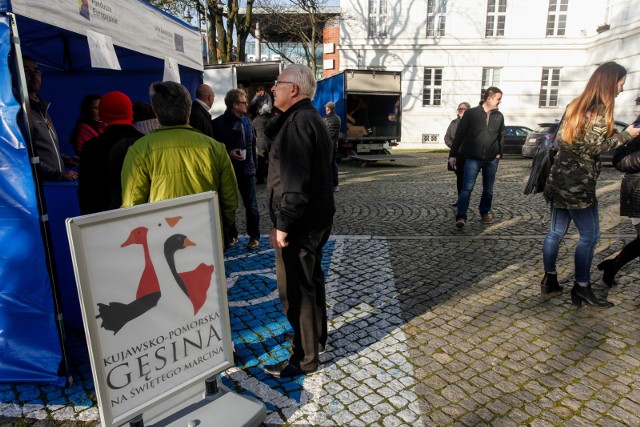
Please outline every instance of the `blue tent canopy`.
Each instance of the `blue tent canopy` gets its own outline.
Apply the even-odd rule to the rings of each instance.
[[[116,89],[125,93],[134,101],[149,101],[148,89],[151,83],[163,79],[166,57],[174,57],[179,65],[180,79],[193,95],[202,78],[202,64],[200,35],[197,31],[142,1],[112,0],[109,10],[98,10],[89,4],[89,18],[79,13],[77,0],[46,2],[39,0],[0,0],[0,249],[0,382],[50,382],[62,385],[65,381],[60,334],[56,320],[56,296],[62,295],[62,312],[68,317],[78,316],[77,296],[64,225],[64,218],[79,215],[75,185],[58,187],[46,194],[36,183],[30,161],[28,135],[20,126],[22,88],[16,48],[37,61],[42,72],[42,97],[51,102],[50,112],[57,130],[62,150],[72,154],[68,139],[77,119],[82,98],[89,93],[102,94]],[[104,34],[112,38],[121,70],[92,68],[86,30]],[[49,224],[46,228],[40,220],[45,208],[38,201],[45,198],[54,212],[47,210]],[[54,253],[53,262],[48,262],[47,253]],[[167,48],[163,43],[175,46],[175,52]]]

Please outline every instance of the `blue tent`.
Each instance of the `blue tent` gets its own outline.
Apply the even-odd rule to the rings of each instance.
[[[198,31],[140,0],[111,0],[103,2],[87,2],[83,0],[61,0],[54,2],[35,0],[0,0],[0,249],[0,382],[50,382],[62,385],[65,381],[61,313],[67,327],[81,327],[81,321],[76,288],[63,220],[79,215],[75,183],[38,184],[32,168],[29,135],[25,130],[26,116],[24,101],[26,92],[20,57],[27,54],[38,63],[42,73],[43,86],[40,94],[51,103],[51,115],[57,130],[62,150],[71,153],[68,137],[78,116],[81,99],[88,93],[101,94],[115,89],[124,92],[134,101],[147,100],[150,83],[163,79],[166,63],[177,63],[181,81],[193,94],[202,77],[201,39]],[[121,70],[93,68],[91,57],[97,49],[90,50],[87,36],[91,32],[109,37],[112,41]]]

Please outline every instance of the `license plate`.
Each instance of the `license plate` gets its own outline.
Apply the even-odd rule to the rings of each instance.
[[[531,143],[535,143],[536,142],[536,138],[532,138],[527,141],[527,142]]]

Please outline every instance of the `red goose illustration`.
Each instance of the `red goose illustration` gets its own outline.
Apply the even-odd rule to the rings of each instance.
[[[134,244],[139,244],[143,247],[144,259],[144,268],[139,282],[135,300],[127,304],[116,302],[112,302],[107,305],[106,304],[98,303],[99,314],[95,317],[102,319],[102,327],[107,330],[113,331],[114,335],[126,324],[130,321],[138,317],[157,305],[161,295],[159,283],[150,255],[147,240],[148,227],[136,227],[130,234],[127,240],[121,244],[121,248]]]
[[[175,263],[175,254],[178,250],[183,249],[189,246],[194,246],[196,245],[183,234],[175,234],[168,238],[164,244],[164,254],[170,269],[178,285],[190,300],[193,306],[195,316],[206,301],[206,295],[209,288],[214,267],[213,265],[199,264],[194,270],[185,272],[178,272]]]

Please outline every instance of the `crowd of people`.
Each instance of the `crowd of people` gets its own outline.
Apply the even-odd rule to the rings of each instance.
[[[173,82],[155,82],[150,87],[150,104],[132,101],[127,95],[116,90],[99,96],[91,94],[82,100],[79,118],[70,138],[77,156],[69,157],[61,153],[49,111],[49,104],[38,95],[42,82],[40,70],[33,58],[23,58],[29,97],[30,134],[39,159],[36,172],[44,180],[77,180],[81,213],[88,214],[214,190],[218,193],[225,250],[238,243],[236,212],[240,198],[245,209],[249,251],[260,248],[260,215],[256,198],[256,185],[265,182],[271,226],[268,242],[275,250],[277,284],[282,307],[294,331],[286,337],[292,344],[292,356],[278,364],[265,366],[264,371],[278,378],[315,372],[327,342],[327,321],[324,275],[321,267],[322,251],[330,235],[335,208],[333,193],[339,190],[336,157],[340,121],[333,102],[326,103],[324,119],[311,103],[317,83],[310,68],[294,64],[284,69],[269,92],[260,85],[251,101],[244,89],[233,89],[225,94],[226,111],[214,119],[209,112],[215,99],[214,89],[204,83],[197,88],[195,101],[184,86]],[[620,214],[631,218],[638,235],[619,254],[598,264],[606,285],[616,286],[615,276],[622,267],[640,255],[640,151],[640,118],[621,133],[614,129],[613,111],[615,97],[623,90],[627,70],[613,61],[600,65],[591,76],[583,92],[567,106],[557,134],[557,153],[544,192],[551,214],[549,231],[543,243],[544,276],[540,288],[544,295],[563,291],[555,271],[559,246],[572,221],[580,234],[575,251],[575,279],[571,294],[572,304],[608,307],[613,304],[593,294],[590,272],[594,252],[600,236],[596,184],[600,171],[599,153],[619,147],[614,158],[615,167],[625,173],[621,187]],[[499,109],[503,94],[498,87],[488,87],[477,107],[461,101],[444,138],[450,148],[448,167],[457,174],[456,228],[466,226],[471,194],[478,176],[482,172],[483,189],[478,209],[482,223],[492,224],[493,188],[503,150],[504,118]],[[366,108],[361,103],[353,114]]]
[[[170,81],[152,83],[149,91],[151,103],[133,102],[124,92],[112,91],[101,95],[89,94],[82,100],[79,118],[69,140],[77,155],[70,157],[62,154],[49,112],[49,104],[38,95],[42,83],[41,72],[33,59],[24,56],[23,61],[30,102],[28,113],[32,146],[38,159],[36,173],[42,181],[78,180],[78,198],[82,214],[89,214],[215,190],[218,196],[225,250],[239,242],[235,216],[240,198],[244,206],[249,240],[247,251],[260,248],[260,216],[256,196],[257,177],[262,184],[266,181],[272,225],[268,240],[275,251],[276,273],[282,307],[293,329],[291,357],[278,364],[264,366],[265,372],[276,377],[288,377],[316,371],[327,339],[327,321],[324,276],[321,265],[323,248],[329,238],[335,210],[333,193],[337,186],[337,169],[331,169],[335,162],[335,119],[329,119],[329,126],[311,103],[316,87],[315,76],[307,66],[291,65],[281,73],[269,93],[261,85],[250,102],[244,89],[232,89],[225,94],[226,111],[215,119],[210,113],[215,97],[214,89],[204,83],[197,87],[193,102],[186,86]]]
[[[573,221],[579,233],[579,238],[575,251],[574,284],[571,291],[571,302],[578,306],[585,304],[600,307],[612,307],[612,303],[595,295],[592,289],[590,272],[595,249],[600,237],[598,206],[596,195],[596,183],[601,170],[600,154],[618,147],[614,159],[614,165],[625,174],[621,187],[620,214],[631,218],[639,236],[626,245],[619,254],[600,263],[597,267],[603,271],[603,282],[610,287],[616,286],[615,276],[622,267],[640,255],[640,187],[635,185],[640,179],[640,116],[622,132],[615,131],[613,114],[615,98],[623,89],[626,79],[626,68],[614,62],[608,62],[599,66],[590,77],[583,92],[568,105],[559,126],[555,143],[558,149],[544,191],[545,198],[550,208],[550,227],[543,243],[543,259],[544,273],[541,285],[541,294],[551,294],[563,291],[557,277],[556,262],[561,241]],[[489,224],[494,220],[491,210],[494,184],[499,162],[503,154],[504,118],[498,110],[503,91],[496,87],[488,87],[479,106],[471,108],[468,102],[458,104],[457,116],[450,124],[445,135],[445,142],[450,148],[448,165],[457,175],[456,227],[463,228],[466,224],[470,196],[480,171],[482,171],[483,190],[479,205],[479,212],[482,223]]]

